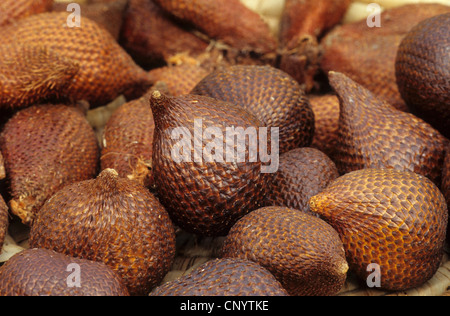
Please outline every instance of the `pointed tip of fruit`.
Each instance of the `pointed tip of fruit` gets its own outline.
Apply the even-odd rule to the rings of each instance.
[[[151,96],[153,100],[154,99],[158,100],[162,98],[162,94],[159,90],[155,90],[152,94]]]
[[[117,177],[119,176],[118,172],[114,169],[110,168],[106,168],[108,169],[104,169],[100,174],[100,176],[110,176]]]

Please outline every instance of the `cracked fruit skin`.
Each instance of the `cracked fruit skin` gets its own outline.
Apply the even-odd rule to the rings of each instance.
[[[311,198],[310,208],[338,231],[343,242],[350,267],[364,282],[373,271],[367,272],[368,266],[376,263],[380,268],[381,289],[392,291],[402,291],[422,285],[433,277],[440,265],[443,256],[448,220],[448,212],[445,198],[434,183],[425,177],[411,172],[403,172],[390,169],[365,169],[349,173],[337,179],[321,193]]]

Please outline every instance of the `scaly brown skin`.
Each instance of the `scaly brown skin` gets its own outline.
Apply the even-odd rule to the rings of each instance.
[[[4,243],[6,234],[8,233],[9,219],[9,212],[8,207],[5,202],[2,196],[0,194],[0,254]]]
[[[235,224],[226,238],[222,250],[222,256],[226,258],[240,258],[254,261],[266,268],[277,278],[290,295],[297,296],[312,296],[335,295],[341,290],[345,282],[348,268],[343,245],[338,234],[329,224],[315,216],[296,210],[280,207],[267,207],[255,211],[245,216]]]
[[[450,207],[450,146],[448,146],[447,149],[446,157],[444,163],[442,180],[442,184],[441,189],[446,199],[448,207],[449,205]],[[450,241],[450,224],[449,227],[447,237]]]
[[[86,17],[82,17],[81,27],[71,27],[67,26],[68,13],[51,12],[37,15],[22,19],[12,25],[8,25],[1,28],[2,40],[2,45],[37,43],[49,49],[57,55],[63,57],[79,66],[79,70],[70,82],[71,84],[66,87],[64,95],[76,101],[85,100],[89,102],[92,107],[107,104],[122,94],[129,98],[140,97],[152,84],[146,72],[136,64],[133,60],[115,40],[110,33]]]
[[[265,205],[270,206],[282,206],[310,213],[309,202],[310,198],[319,193],[340,175],[334,162],[327,156],[319,150],[312,148],[302,147],[304,148],[297,148],[281,155],[280,158],[280,166],[278,171],[275,175],[274,181],[266,197]]]
[[[294,148],[310,146],[314,133],[314,114],[304,91],[297,81],[286,73],[271,66],[244,66],[240,65],[220,69],[211,73],[198,83],[191,93],[199,95],[203,95],[239,105],[257,117],[266,127],[278,127],[280,134],[280,155]]]
[[[47,199],[64,186],[75,182],[93,178],[96,174],[98,169],[99,151],[97,140],[94,132],[82,112],[67,105],[49,105],[33,106],[19,111],[7,122],[0,136],[0,148],[3,155],[10,193],[12,197],[10,204],[12,213],[18,216],[25,224],[30,225],[38,212]]]
[[[121,177],[135,180],[145,186],[150,186],[152,182],[151,176],[153,140],[155,126],[151,109],[149,104],[148,97],[144,97],[126,103],[114,112],[106,124],[103,134],[103,142],[101,152],[101,170],[110,168],[116,170]]]
[[[2,153],[0,151],[0,180],[3,180],[6,176],[5,168],[4,165],[4,161]]]
[[[412,113],[420,117],[429,123],[442,133],[445,137],[450,138],[450,84],[449,53],[448,49],[450,42],[448,34],[450,33],[450,13],[445,13],[428,19],[422,22],[412,29],[401,42],[398,50],[395,67],[397,83],[402,96]]]
[[[370,264],[377,264],[380,268],[381,289],[392,291],[402,291],[422,285],[436,273],[443,257],[448,218],[447,205],[441,192],[429,179],[411,172],[402,172],[391,169],[365,169],[346,174],[335,181],[321,193],[311,199],[311,210],[319,215],[338,231],[343,242],[350,267],[364,283],[373,270],[367,271]]]
[[[233,296],[237,297],[252,296],[288,296],[287,292],[271,273],[259,265],[251,261],[239,259],[228,258],[226,259],[218,259],[212,260],[200,266],[189,274],[178,279],[160,286],[153,291],[149,296]]]
[[[238,50],[254,52],[262,54],[274,53],[277,47],[277,41],[271,32],[269,27],[262,19],[259,15],[246,7],[238,0],[197,0],[193,1],[179,0],[153,0],[159,5],[168,13],[183,21],[191,24],[211,38],[218,40]]]
[[[0,269],[0,296],[129,296],[127,289],[123,284],[121,278],[104,264],[81,259],[74,258],[52,251],[44,249],[27,249],[15,255],[6,262]],[[71,279],[71,274],[77,271],[81,272],[78,278]],[[79,288],[75,282],[73,287],[70,281],[76,281],[80,281]]]
[[[429,178],[437,185],[441,184],[442,170],[447,140],[436,130],[430,125],[414,115],[400,111],[381,100],[369,91],[346,76],[340,73],[331,72],[329,75],[330,83],[339,96],[340,102],[339,136],[334,157],[336,163],[341,174],[365,168],[393,168],[400,171],[411,171]]]
[[[39,43],[12,43],[0,46],[0,53],[1,57],[0,62],[0,109],[20,109],[25,107],[42,103],[60,98],[64,99],[65,92],[73,79],[78,73],[80,69],[78,64],[66,58],[50,48],[44,46]]]
[[[366,18],[361,21],[339,26],[329,32],[322,40],[323,56],[321,60],[321,67],[324,72],[334,71],[344,73],[352,79],[365,87],[380,98],[384,98],[389,104],[402,111],[409,112],[407,107],[398,89],[395,73],[395,61],[398,48],[402,40],[415,25],[426,19],[439,14],[450,11],[450,6],[435,4],[409,4],[399,7],[386,10],[380,15],[381,27],[368,28]]]
[[[104,263],[121,276],[131,295],[146,295],[161,282],[172,266],[175,254],[175,231],[172,223],[167,213],[160,203],[145,187],[131,180],[120,178],[115,170],[105,169],[96,179],[76,183],[66,187],[59,191],[46,203],[39,213],[30,231],[30,247],[51,249],[67,255]]]
[[[308,96],[315,118],[315,131],[311,147],[319,149],[333,160],[335,148],[337,144],[339,126],[340,106],[338,97],[335,95],[329,94],[331,95]]]
[[[176,224],[188,232],[206,236],[224,236],[235,222],[244,215],[260,207],[272,174],[261,173],[263,164],[259,158],[254,162],[249,160],[250,146],[239,139],[237,143],[226,142],[226,128],[253,128],[257,133],[262,125],[253,115],[236,105],[204,96],[188,95],[176,97],[169,97],[157,91],[152,95],[150,102],[156,126],[153,149],[153,176],[158,196]],[[206,147],[211,142],[194,130],[195,120],[202,120],[202,133],[208,128],[216,128],[224,135],[218,146],[223,148],[223,152],[217,152],[213,158],[212,151]],[[245,150],[245,162],[230,161],[229,153],[237,149],[237,145]],[[184,141],[178,140],[171,135],[175,128],[183,128],[192,136]],[[178,155],[182,144],[188,156],[184,159]],[[256,149],[260,155],[265,154]],[[200,146],[194,145],[198,142]]]
[[[50,11],[52,7],[53,0],[5,0],[0,2],[0,26],[10,24],[20,19],[25,18],[29,16]]]

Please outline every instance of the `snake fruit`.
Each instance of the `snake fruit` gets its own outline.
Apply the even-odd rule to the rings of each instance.
[[[18,216],[25,224],[30,225],[46,200],[64,186],[79,181],[89,179],[95,176],[98,168],[99,150],[97,140],[93,129],[89,124],[83,113],[74,107],[63,105],[42,105],[26,108],[16,113],[6,124],[0,136],[0,148],[4,158],[9,188],[12,199],[9,203],[12,213]]]
[[[258,208],[262,202],[271,174],[261,172],[264,162],[255,156],[261,157],[262,152],[241,136],[247,132],[257,137],[256,141],[262,142],[261,137],[257,135],[262,125],[253,115],[236,105],[204,96],[190,95],[171,97],[157,91],[152,94],[150,102],[156,125],[153,148],[153,176],[159,198],[176,224],[188,232],[206,236],[223,236],[240,217]]]
[[[392,168],[402,171],[410,171],[429,177],[435,184],[440,185],[445,151],[446,139],[430,125],[412,114],[403,112],[396,109],[377,97],[369,91],[343,74],[331,72],[329,76],[331,85],[339,95],[340,105],[339,134],[334,159],[341,174],[365,168]]]
[[[50,250],[42,249],[27,249],[15,255],[4,264],[0,269],[0,296],[112,296],[130,296],[120,277],[110,269],[106,265],[99,263],[77,258],[73,258]]]
[[[319,215],[338,231],[343,242],[350,267],[362,281],[367,281],[375,268],[379,283],[377,287],[390,291],[402,291],[422,285],[435,274],[443,258],[443,247],[445,242],[448,220],[448,212],[446,202],[438,187],[426,177],[411,172],[399,171],[391,169],[365,169],[349,173],[337,179],[322,192],[310,199],[311,210]]]
[[[395,64],[397,82],[401,95],[412,112],[429,123],[442,133],[445,137],[450,138],[450,58],[449,50],[450,44],[449,36],[450,30],[450,12],[424,20],[420,23],[409,32],[402,41],[399,47]]]
[[[338,293],[345,283],[348,267],[342,242],[337,232],[326,222],[316,217],[297,210],[280,207],[267,207],[252,212],[244,217],[235,224],[226,238],[222,248],[222,257],[230,257],[251,260],[256,262],[270,271],[290,294],[294,296],[314,296],[333,295]]]
[[[254,296],[288,296],[286,291],[270,272],[252,261],[229,258],[227,259],[214,259],[200,266],[189,274],[178,279],[160,286],[153,291],[149,296],[233,296],[237,297]]]
[[[175,254],[175,233],[173,225],[166,211],[155,197],[143,186],[131,180],[120,178],[115,170],[105,169],[96,179],[79,182],[68,186],[57,192],[43,207],[39,213],[30,231],[30,247],[50,249],[71,256],[104,263],[121,276],[131,295],[146,295],[160,283],[169,270],[173,262]]]

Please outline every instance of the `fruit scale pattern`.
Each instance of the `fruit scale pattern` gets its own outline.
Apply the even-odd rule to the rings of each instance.
[[[389,0],[378,1],[385,9],[380,18],[385,28],[370,28],[365,20],[351,21],[358,7],[367,8],[358,1],[314,0],[257,1],[247,0],[79,0],[82,10],[63,11],[60,1],[3,0],[0,6],[0,234],[0,296],[215,296],[444,295],[450,286],[448,206],[450,202],[450,147],[448,124],[450,80],[448,55],[450,16],[450,4],[402,4],[390,9]],[[231,145],[222,137],[204,137],[211,128],[224,134],[231,127],[257,131],[255,148],[250,136]],[[229,161],[219,148],[243,150],[244,161]],[[186,161],[177,161],[172,154],[180,144]],[[278,168],[264,174],[268,158]],[[183,143],[173,138],[174,130],[183,132]],[[81,270],[82,287],[76,286],[78,266]],[[249,161],[256,147],[257,161]],[[367,45],[366,39],[383,45]]]

